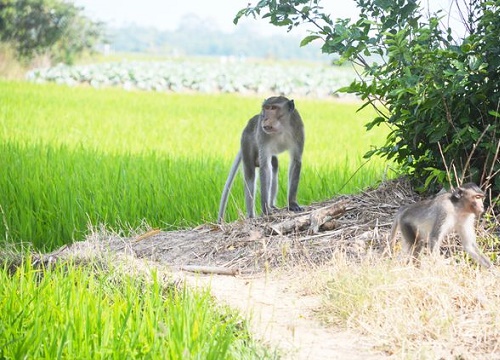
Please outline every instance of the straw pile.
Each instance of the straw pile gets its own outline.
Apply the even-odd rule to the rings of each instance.
[[[74,244],[47,255],[52,257],[75,252],[82,248],[97,247],[101,250],[122,253],[157,262],[177,270],[186,270],[226,274],[253,273],[280,266],[291,267],[301,264],[321,265],[331,260],[333,254],[340,249],[353,259],[361,259],[368,250],[380,251],[384,248],[393,217],[400,205],[413,202],[418,198],[407,181],[402,179],[385,182],[375,189],[369,189],[357,195],[343,195],[324,202],[306,207],[306,211],[301,213],[291,213],[284,210],[270,216],[243,220],[224,225],[207,224],[193,229],[167,232],[156,230],[150,230],[129,238],[125,238],[104,232],[96,232],[84,242]]]

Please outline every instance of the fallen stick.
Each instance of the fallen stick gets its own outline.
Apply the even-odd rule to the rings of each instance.
[[[307,230],[311,233],[316,234],[321,230],[331,230],[335,228],[335,223],[332,219],[345,213],[348,202],[347,200],[342,200],[329,206],[314,210],[309,214],[301,216],[275,224],[270,226],[271,230],[277,234],[282,235],[294,232],[299,232]]]
[[[238,268],[234,269],[233,269],[222,267],[201,266],[195,265],[184,265],[179,267],[180,270],[185,271],[200,273],[208,274],[227,275],[234,276],[240,273]]]
[[[146,239],[155,235],[159,234],[162,231],[159,229],[153,229],[141,235],[137,236],[134,240],[136,242],[138,242]]]

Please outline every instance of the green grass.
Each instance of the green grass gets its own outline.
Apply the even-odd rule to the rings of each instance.
[[[179,169],[183,169],[183,175],[187,177],[204,167],[214,168],[216,163],[199,159],[171,159],[167,157],[159,157],[153,153],[141,155],[105,155],[96,151],[78,150],[71,150],[64,146],[55,147],[41,145],[33,146],[6,143],[0,145],[0,151],[4,156],[2,166],[4,170],[0,175],[3,190],[2,203],[7,205],[3,210],[9,230],[6,234],[13,243],[20,239],[51,248],[61,245],[58,239],[81,239],[89,227],[98,224],[113,224],[117,231],[123,228],[138,227],[144,219],[157,226],[164,228],[186,226],[190,224],[186,219],[209,217],[210,213],[202,215],[205,209],[210,209],[211,204],[203,197],[194,203],[191,195],[206,187],[209,180],[203,177],[192,177],[192,180],[183,182],[177,177],[172,175]],[[177,208],[172,204],[182,204],[190,201],[192,206],[181,206]]]
[[[29,256],[13,274],[6,266],[0,269],[0,359],[154,359],[269,359],[273,357],[266,348],[256,345],[248,333],[245,322],[235,313],[227,308],[216,305],[208,292],[191,292],[172,286],[166,288],[155,272],[150,277],[131,275],[129,263],[125,268],[103,266],[101,262],[76,265],[72,263],[61,264],[50,269],[33,268]]]
[[[38,249],[48,250],[84,237],[89,228],[103,224],[116,231],[137,227],[145,223],[164,229],[184,227],[215,220],[221,191],[234,156],[238,150],[240,134],[248,119],[259,110],[261,98],[221,94],[204,95],[128,92],[118,89],[69,88],[64,86],[2,81],[0,85],[0,197],[0,239],[12,242],[31,242]],[[359,104],[325,100],[295,99],[306,126],[306,141],[301,182],[298,197],[300,203],[305,204],[330,198],[340,193],[352,193],[381,181],[386,175],[385,164],[380,160],[373,160],[356,172],[365,161],[362,157],[371,145],[383,143],[386,130],[382,129],[366,132],[363,126],[375,115],[369,109],[356,113]],[[235,220],[244,210],[242,180],[238,177],[231,194],[226,220]],[[281,164],[280,193],[278,205],[286,205],[286,178],[287,156],[283,155]]]

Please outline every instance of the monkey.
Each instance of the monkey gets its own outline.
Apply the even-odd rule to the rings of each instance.
[[[222,193],[218,215],[218,223],[222,222],[227,204],[229,193],[236,173],[241,162],[243,167],[245,200],[246,206],[246,214],[248,218],[255,218],[255,178],[256,168],[259,167],[259,173],[261,196],[261,210],[264,215],[269,215],[273,210],[277,209],[275,205],[278,185],[278,160],[277,155],[285,151],[290,153],[290,162],[288,174],[288,209],[295,212],[303,211],[302,207],[298,204],[296,199],[301,172],[302,160],[305,138],[303,121],[295,106],[294,100],[290,100],[283,96],[275,96],[267,99],[263,102],[260,114],[253,116],[248,122],[241,135],[240,148],[232,165]]]
[[[475,219],[484,212],[483,200],[486,194],[474,183],[467,183],[451,191],[438,194],[435,198],[421,201],[413,204],[401,207],[396,214],[392,227],[390,237],[390,247],[394,249],[398,227],[402,234],[404,250],[410,254],[413,260],[417,258],[427,240],[432,253],[439,249],[443,239],[450,231],[454,230],[458,233],[464,250],[479,264],[487,268],[493,266],[488,258],[482,254],[477,245],[475,230]]]

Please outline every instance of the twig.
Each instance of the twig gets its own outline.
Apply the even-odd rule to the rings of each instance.
[[[500,169],[494,172],[494,166],[497,160],[498,160],[498,156],[500,151],[500,139],[497,143],[496,151],[494,156],[490,170],[490,172],[487,177],[486,179],[488,183],[489,183],[492,178],[500,171]]]
[[[210,274],[225,275],[234,276],[240,273],[239,268],[233,269],[222,267],[201,266],[195,265],[184,265],[179,267],[180,270],[198,273]]]
[[[443,163],[445,167],[447,177],[450,188],[452,188],[451,178],[450,176],[450,172],[446,162],[446,160],[444,156],[440,142],[437,143],[439,150],[439,151],[443,161]]]
[[[153,229],[141,235],[137,236],[134,240],[136,242],[138,242],[153,236],[158,234],[162,231],[159,229]]]
[[[371,159],[368,159],[356,169],[352,175],[345,182],[337,192],[338,193],[340,193],[344,188],[353,178],[370,160]]]
[[[490,127],[490,124],[488,124],[478,139],[474,144],[472,148],[472,150],[468,157],[466,162],[462,170],[462,174],[460,178],[460,184],[462,184],[464,179],[466,170],[468,167],[472,158],[472,156],[474,153],[477,147],[481,141],[487,131]]]

